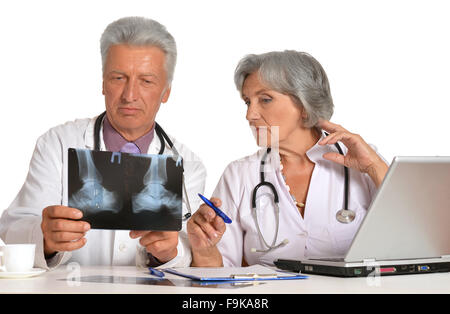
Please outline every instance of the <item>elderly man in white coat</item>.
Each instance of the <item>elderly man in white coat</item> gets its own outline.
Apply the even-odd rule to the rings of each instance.
[[[176,61],[176,43],[164,26],[153,20],[136,17],[119,19],[108,26],[101,37],[101,48],[103,67],[103,94],[105,98],[106,114],[90,119],[79,119],[53,128],[38,138],[25,183],[10,207],[4,211],[0,223],[0,237],[7,243],[36,243],[35,267],[52,268],[68,261],[77,262],[83,265],[124,265],[181,267],[190,265],[191,255],[184,225],[180,232],[159,231],[91,230],[87,222],[79,220],[82,216],[81,210],[68,207],[68,148],[94,149],[95,141],[101,150],[118,151],[130,146],[138,153],[157,154],[164,145],[165,153],[175,155],[169,144],[155,136],[155,117],[161,104],[167,102],[171,89],[171,83]],[[195,155],[173,137],[169,136],[174,148],[184,159],[185,192],[183,196],[183,211],[190,209],[189,200],[194,201],[191,208],[198,208],[196,193],[203,193],[206,174],[204,166]],[[95,121],[100,127],[98,133],[94,132]]]

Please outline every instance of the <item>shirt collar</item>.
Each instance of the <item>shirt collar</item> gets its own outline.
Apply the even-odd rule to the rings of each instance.
[[[128,141],[117,131],[113,127],[106,116],[103,123],[103,138],[107,151],[118,152]],[[152,129],[148,132],[133,142],[140,150],[142,153],[146,154],[154,136],[154,124]]]
[[[314,146],[311,147],[306,153],[309,159],[315,163],[318,163],[316,162],[323,159],[322,155],[323,156],[326,153],[330,151],[329,145],[319,145],[318,143],[326,137],[324,131],[321,131],[321,136]]]
[[[321,136],[317,142],[306,152],[306,154],[311,161],[315,163],[324,160],[323,155],[328,152],[333,152],[334,150],[333,149],[334,145],[320,145],[318,144],[321,140],[325,138],[326,136],[324,131],[321,131]],[[273,166],[277,169],[280,167],[280,158],[279,151],[277,150],[272,150],[273,154],[270,154],[274,157],[271,157],[271,162]],[[261,159],[263,155],[266,150],[266,148],[265,148],[260,151],[260,157]]]

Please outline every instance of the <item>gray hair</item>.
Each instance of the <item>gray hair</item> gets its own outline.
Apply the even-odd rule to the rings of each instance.
[[[249,74],[257,72],[261,81],[270,88],[278,92],[289,95],[293,98],[294,102],[306,109],[307,117],[304,121],[306,127],[314,127],[320,118],[322,119],[329,120],[333,113],[333,104],[328,79],[324,70],[317,60],[307,53],[288,50],[280,52],[270,52],[258,55],[254,54],[247,55],[239,62],[235,71],[234,79],[236,87],[241,94],[244,81]]]
[[[172,81],[176,63],[177,55],[177,50],[175,41],[173,37],[166,29],[163,25],[154,20],[142,17],[125,17],[113,22],[107,26],[101,37],[100,41],[102,62],[102,70],[104,74],[106,60],[109,49],[112,45],[123,44],[134,46],[155,46],[159,48],[165,53],[166,59],[165,66],[167,74],[167,81],[170,86]]]

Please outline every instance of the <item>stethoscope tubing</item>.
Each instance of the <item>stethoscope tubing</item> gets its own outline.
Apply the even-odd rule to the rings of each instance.
[[[274,197],[274,202],[277,203],[279,202],[278,194],[274,186],[269,182],[265,180],[264,168],[266,163],[266,159],[268,155],[271,152],[271,148],[267,148],[267,149],[261,160],[260,165],[260,183],[254,187],[252,195],[252,208],[256,208],[256,198],[257,190],[262,186],[268,186],[272,190]],[[344,209],[348,208],[349,184],[349,171],[347,167],[343,165],[344,169]],[[343,151],[339,144],[335,142],[335,146],[340,154],[343,155]]]
[[[271,148],[268,148],[261,159],[260,166],[260,182],[254,188],[252,194],[252,209],[258,233],[260,238],[263,242],[267,249],[261,250],[252,249],[253,252],[266,252],[275,249],[288,243],[288,239],[283,240],[280,244],[275,244],[277,239],[279,227],[279,197],[277,192],[273,184],[265,180],[264,167],[265,167],[267,156],[271,153]],[[271,245],[268,244],[265,239],[261,232],[257,216],[256,202],[256,198],[258,189],[263,186],[266,186],[270,188],[272,192],[274,199],[276,215],[276,231],[274,239]],[[336,218],[339,222],[344,223],[348,223],[354,220],[354,211],[348,210],[349,182],[349,172],[348,168],[344,165],[344,209],[337,212]],[[335,142],[335,146],[340,154],[344,155],[343,151],[339,144]],[[351,218],[350,220],[346,215],[345,219],[340,219],[343,212],[350,213]],[[328,135],[327,133],[324,134]]]
[[[163,129],[159,124],[155,122],[155,132],[157,135],[161,144],[160,151],[159,149],[158,155],[162,155],[165,150],[165,143],[167,143],[174,153],[175,156],[182,156],[178,152],[174,146],[172,141]],[[94,150],[100,151],[100,131],[103,120],[107,112],[105,111],[97,117],[94,126]],[[192,213],[188,196],[185,184],[184,171],[183,167],[183,174],[182,179],[183,191],[186,197],[187,202],[186,202],[188,213],[183,216],[183,220],[187,220],[191,217]]]

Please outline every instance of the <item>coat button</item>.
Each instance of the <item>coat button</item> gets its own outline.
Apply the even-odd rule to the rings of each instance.
[[[125,243],[121,243],[119,246],[119,251],[121,252],[125,252],[127,249],[127,245]]]

